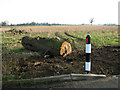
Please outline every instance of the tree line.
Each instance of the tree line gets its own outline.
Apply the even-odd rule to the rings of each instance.
[[[44,25],[48,26],[55,25],[66,25],[64,24],[52,23],[53,24],[47,23],[49,22],[43,23],[39,23],[33,22],[27,23],[15,24],[11,24],[9,25],[7,21],[4,21],[0,23],[1,26],[27,26],[40,25]]]
[[[8,24],[8,21],[4,21],[0,23],[0,26],[37,26],[35,25],[41,26],[45,26],[58,25],[90,25],[88,24],[63,24],[53,23],[51,24],[47,22],[45,23],[40,23],[32,22],[28,23],[16,24]],[[93,20],[94,19],[90,19],[90,22],[92,26]],[[102,24],[105,25],[115,25],[117,24],[112,24],[108,23],[110,24]],[[98,25],[99,25],[99,24],[98,23]]]

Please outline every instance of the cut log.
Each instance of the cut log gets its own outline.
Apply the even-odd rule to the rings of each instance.
[[[66,55],[71,54],[72,50],[71,44],[65,41],[62,43],[62,45],[60,51],[60,55],[63,55],[63,57],[68,56]]]
[[[65,57],[66,56],[72,52],[71,44],[66,41],[59,41],[55,39],[52,38],[52,39],[37,37],[38,38],[34,38],[26,36],[22,38],[22,44],[24,47],[25,48],[29,50],[36,51],[43,53],[45,55],[56,56],[61,55]]]

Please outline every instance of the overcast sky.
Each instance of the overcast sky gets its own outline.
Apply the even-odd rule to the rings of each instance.
[[[1,10],[0,17],[0,22],[3,21],[9,21],[9,24],[25,23],[34,21],[40,23],[46,22],[51,23],[71,24],[89,24],[89,22],[90,18],[94,18],[94,24],[106,24],[111,23],[118,24],[118,1],[120,1],[120,0],[0,0],[0,12]]]

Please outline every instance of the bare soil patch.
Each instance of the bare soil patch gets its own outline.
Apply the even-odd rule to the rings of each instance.
[[[15,64],[20,68],[19,70],[16,68],[12,68],[11,74],[16,76],[20,76],[23,78],[21,79],[32,78],[41,77],[57,75],[68,74],[73,73],[80,74],[85,73],[85,52],[83,50],[79,51],[80,50],[75,50],[68,56],[64,58],[61,56],[54,57],[50,58],[44,58],[38,55],[34,56],[31,56],[25,60],[21,57],[17,63]],[[119,59],[120,57],[118,56],[120,51],[120,46],[106,46],[104,47],[92,47],[91,60],[92,64],[91,73],[97,74],[114,75],[119,75],[120,73],[120,61]],[[9,57],[8,59],[10,59]]]

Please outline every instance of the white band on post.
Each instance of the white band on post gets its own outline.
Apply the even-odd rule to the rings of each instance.
[[[91,44],[86,44],[86,53],[91,53]]]
[[[85,67],[86,65],[85,69],[86,71],[90,71],[91,69],[91,62],[85,62]]]

